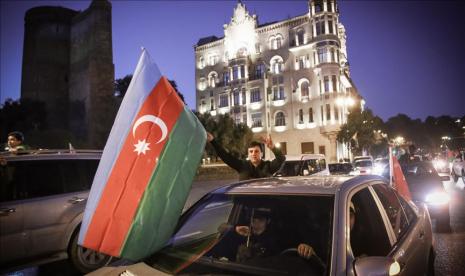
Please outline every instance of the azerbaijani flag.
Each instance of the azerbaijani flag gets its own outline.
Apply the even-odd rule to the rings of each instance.
[[[95,176],[86,207],[79,237],[79,245],[114,256],[135,260],[143,258],[162,248],[172,235],[190,190],[192,181],[203,153],[206,141],[206,132],[196,117],[184,104],[166,78],[162,76],[147,52],[143,50],[131,82],[120,107],[106,144]]]

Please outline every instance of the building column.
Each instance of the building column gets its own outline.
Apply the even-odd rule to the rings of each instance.
[[[330,146],[327,157],[328,158],[328,162],[338,162],[337,157],[337,132],[333,133],[328,134],[328,138],[330,142]]]

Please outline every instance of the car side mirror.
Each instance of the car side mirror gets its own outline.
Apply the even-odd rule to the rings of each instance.
[[[450,176],[440,176],[441,181],[450,181]]]
[[[389,257],[378,257],[372,256],[374,257],[363,257],[356,260],[354,266],[355,271],[357,275],[398,275],[400,272],[400,266],[398,262]]]

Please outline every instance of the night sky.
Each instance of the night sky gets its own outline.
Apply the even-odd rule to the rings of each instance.
[[[413,118],[424,119],[428,116],[448,115],[458,117],[465,116],[465,4],[461,1],[339,1],[340,20],[346,27],[348,55],[353,80],[361,95],[365,98],[368,108],[385,120],[401,112]],[[194,59],[194,46],[200,38],[212,35],[223,37],[223,24],[229,23],[237,0],[231,1],[113,1],[113,53],[116,79],[133,73],[140,54],[141,45],[146,48],[165,76],[176,81],[190,108],[195,108]],[[0,99],[2,103],[8,98],[18,99],[20,94],[22,52],[24,29],[24,14],[29,8],[46,5],[61,6],[77,10],[85,10],[91,1],[9,1],[1,0],[0,5],[1,34],[0,41],[1,83]],[[307,12],[307,1],[251,1],[243,0],[250,14],[257,13],[260,24],[301,15]]]

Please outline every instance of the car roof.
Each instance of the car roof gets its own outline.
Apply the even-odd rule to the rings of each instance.
[[[53,150],[49,149],[40,149],[38,150],[31,150],[21,151],[17,153],[4,152],[0,153],[0,158],[6,159],[8,161],[16,161],[39,160],[52,160],[75,159],[100,159],[102,152],[101,150],[80,150],[58,149]]]
[[[286,155],[286,161],[297,161],[301,160],[316,159],[323,159],[326,157],[322,154],[302,154],[300,155]]]
[[[310,194],[315,195],[333,195],[337,193],[342,186],[357,185],[374,180],[380,180],[385,181],[381,177],[373,175],[354,176],[342,175],[330,175],[328,176],[311,176],[289,177],[277,177],[257,179],[245,181],[227,185],[214,191],[213,193],[240,194],[261,194],[272,195],[293,194],[306,195]]]

